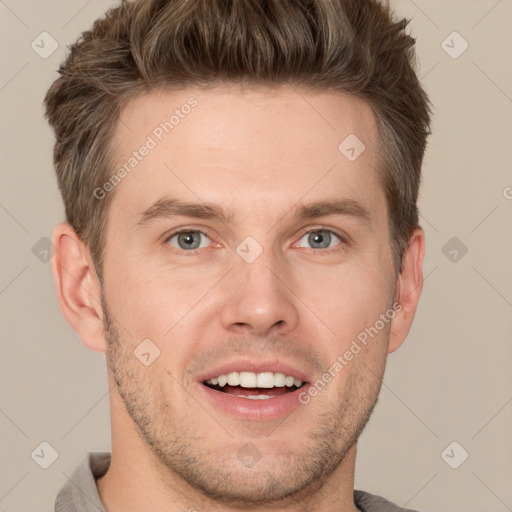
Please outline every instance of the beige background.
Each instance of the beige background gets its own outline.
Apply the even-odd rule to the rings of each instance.
[[[422,511],[500,512],[512,509],[512,277],[511,266],[512,244],[512,69],[512,0],[393,0],[392,4],[400,15],[411,17],[410,31],[417,39],[420,77],[435,107],[433,131],[425,161],[420,207],[428,245],[423,269],[426,280],[415,322],[406,344],[389,358],[380,402],[359,444],[355,486],[382,495],[398,504]],[[1,434],[0,511],[51,511],[55,497],[84,452],[110,450],[110,427],[104,355],[86,350],[59,311],[49,263],[42,263],[31,250],[44,237],[50,237],[53,226],[64,218],[51,160],[53,137],[42,116],[42,100],[70,43],[113,3],[105,0],[0,0],[0,23],[2,66],[0,73],[1,151],[0,221],[2,228],[2,263],[0,270],[1,336],[0,379],[0,424]],[[58,452],[58,459],[46,470],[36,464],[30,454],[45,440]],[[44,60],[30,46],[43,30],[49,32],[60,47]],[[440,455],[455,440],[470,456],[458,469],[452,469]],[[470,44],[467,50],[456,59],[446,53],[441,43],[455,30]],[[444,254],[443,247],[454,236],[468,251],[454,263]],[[450,36],[451,53],[460,51],[462,40]],[[461,447],[447,453],[457,462]]]

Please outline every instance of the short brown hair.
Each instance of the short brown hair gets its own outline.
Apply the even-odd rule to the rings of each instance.
[[[54,163],[68,221],[90,250],[98,275],[102,280],[102,265],[108,207],[113,193],[99,201],[92,192],[112,175],[112,140],[121,110],[131,98],[153,90],[242,83],[272,87],[288,84],[303,90],[340,91],[359,97],[370,105],[377,121],[380,161],[379,178],[387,199],[391,245],[395,271],[400,271],[402,254],[414,229],[419,225],[417,202],[423,157],[430,126],[429,101],[414,71],[414,38],[404,32],[409,20],[394,20],[389,4],[373,0],[140,0],[124,2],[108,11],[70,47],[70,53],[59,69],[60,76],[50,87],[45,97],[46,117],[55,132]]]

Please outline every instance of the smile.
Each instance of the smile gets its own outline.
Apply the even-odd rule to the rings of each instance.
[[[199,383],[201,392],[214,407],[240,419],[263,421],[269,421],[281,418],[288,415],[303,404],[298,400],[299,391],[307,388],[310,384],[295,376],[279,372],[264,371],[260,372],[240,371],[234,371],[226,373],[222,373],[215,377],[211,377]]]
[[[296,378],[290,375],[278,372],[262,372],[258,373],[243,371],[241,372],[231,372],[227,374],[222,374],[216,377],[206,380],[204,384],[212,389],[240,397],[250,399],[267,399],[286,394],[291,388],[298,389],[303,385],[302,380]],[[260,392],[259,389],[272,390],[271,392]]]

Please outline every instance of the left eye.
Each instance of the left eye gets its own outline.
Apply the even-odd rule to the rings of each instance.
[[[181,231],[183,232],[178,232],[170,236],[166,241],[175,247],[182,250],[193,249],[191,250],[207,247],[208,244],[201,244],[201,236],[205,237],[209,240],[206,234],[200,231]],[[171,241],[176,238],[177,242],[177,246]]]
[[[308,232],[302,237],[300,241],[306,239],[307,243],[311,244],[313,249],[323,249],[327,248],[332,247],[331,242],[335,241],[335,239],[341,240],[340,236],[331,231],[322,229],[316,229]]]

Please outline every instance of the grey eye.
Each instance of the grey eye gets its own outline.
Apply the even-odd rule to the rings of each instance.
[[[301,241],[306,239],[308,244],[314,249],[322,249],[332,247],[331,243],[337,239],[341,240],[339,236],[332,232],[333,231],[317,229],[309,232],[304,235],[301,239]]]
[[[205,247],[208,245],[207,243],[202,245],[201,242],[201,236],[202,236],[208,239],[207,235],[199,231],[195,230],[189,231],[184,231],[176,233],[168,238],[168,243],[177,248],[183,250],[192,250]],[[174,239],[176,239],[176,243],[172,243]]]

